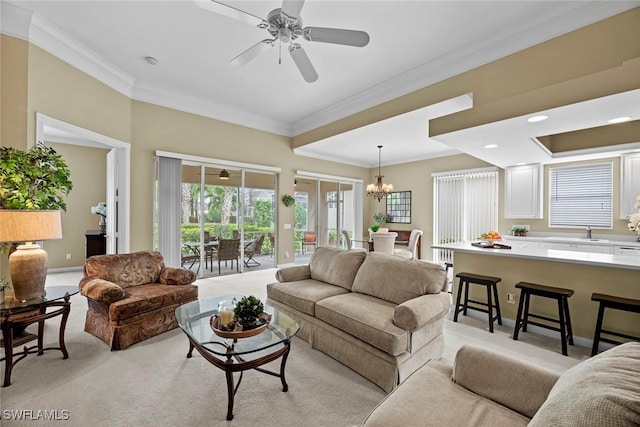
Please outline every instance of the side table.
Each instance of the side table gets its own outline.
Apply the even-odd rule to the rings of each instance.
[[[80,289],[76,286],[55,286],[45,288],[46,295],[43,297],[20,301],[16,299],[10,293],[0,307],[0,324],[2,331],[2,339],[0,343],[0,347],[4,347],[5,355],[0,361],[5,361],[5,370],[3,387],[9,386],[13,367],[29,354],[36,353],[41,356],[46,350],[61,350],[64,359],[68,359],[68,354],[64,340],[65,329],[71,306],[70,296],[78,293]],[[44,348],[43,342],[44,334],[44,321],[48,319],[62,315],[60,324],[59,337],[59,347],[52,347]],[[16,353],[18,357],[14,360],[13,348],[27,343],[37,338],[37,345],[29,347],[25,345],[21,353]],[[27,333],[24,328],[38,322],[38,330],[37,335]],[[47,308],[60,307],[53,311],[47,312]]]

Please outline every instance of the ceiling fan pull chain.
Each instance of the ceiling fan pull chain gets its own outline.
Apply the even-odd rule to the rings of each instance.
[[[279,65],[281,65],[281,47],[282,43],[280,39],[279,41]]]

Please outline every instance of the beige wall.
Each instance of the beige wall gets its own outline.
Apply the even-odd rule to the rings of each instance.
[[[132,225],[132,250],[146,249],[152,246],[152,200],[151,185],[153,174],[153,157],[156,150],[175,152],[191,155],[278,167],[282,168],[279,185],[279,194],[294,194],[294,177],[296,169],[362,179],[366,180],[368,170],[352,166],[309,158],[295,155],[291,149],[290,138],[162,107],[142,102],[134,101],[132,111]],[[279,243],[278,263],[284,263],[293,261],[284,257],[285,252],[293,253],[294,238],[293,229],[284,229],[284,223],[293,224],[293,209],[284,207],[280,201],[278,229]]]
[[[0,145],[22,148],[26,148],[27,140],[27,102],[28,84],[27,80],[28,72],[28,55],[29,43],[6,35],[0,35],[0,69],[1,73],[0,84]]]
[[[61,154],[70,168],[73,185],[73,189],[66,199],[67,211],[62,213],[62,223],[63,239],[44,242],[44,247],[49,255],[49,268],[59,268],[78,267],[83,265],[85,260],[85,231],[98,229],[100,217],[91,213],[90,208],[106,200],[106,157],[108,150],[104,149],[46,142],[47,146],[51,147]],[[71,254],[71,260],[66,260],[66,254]]]
[[[431,177],[433,173],[486,167],[490,165],[481,160],[465,154],[431,159],[396,165],[383,167],[381,172],[384,176],[384,182],[392,184],[395,191],[412,191],[412,224],[388,224],[389,228],[401,230],[419,229],[423,231],[422,240],[422,259],[432,259],[432,251],[430,247],[433,240],[433,181]],[[380,202],[367,196],[368,202],[368,210],[365,204],[365,211],[364,226],[365,230],[373,224],[373,215],[378,212],[386,212],[386,203],[384,199]],[[378,172],[377,168],[370,170],[369,183],[375,182],[375,176]]]

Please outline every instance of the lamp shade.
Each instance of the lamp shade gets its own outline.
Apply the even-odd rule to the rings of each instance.
[[[61,218],[60,210],[12,210],[0,209],[0,242],[31,242],[43,240],[62,239]]]

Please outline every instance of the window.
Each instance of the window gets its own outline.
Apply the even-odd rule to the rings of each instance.
[[[582,228],[588,226],[597,228],[612,229],[613,209],[613,179],[612,162],[574,166],[550,168],[549,185],[549,227],[564,227],[568,228],[577,227]]]
[[[478,239],[482,233],[497,229],[498,223],[498,171],[494,168],[481,169],[433,174],[434,181],[434,244],[439,244]],[[434,251],[434,262],[451,262],[451,251]]]

